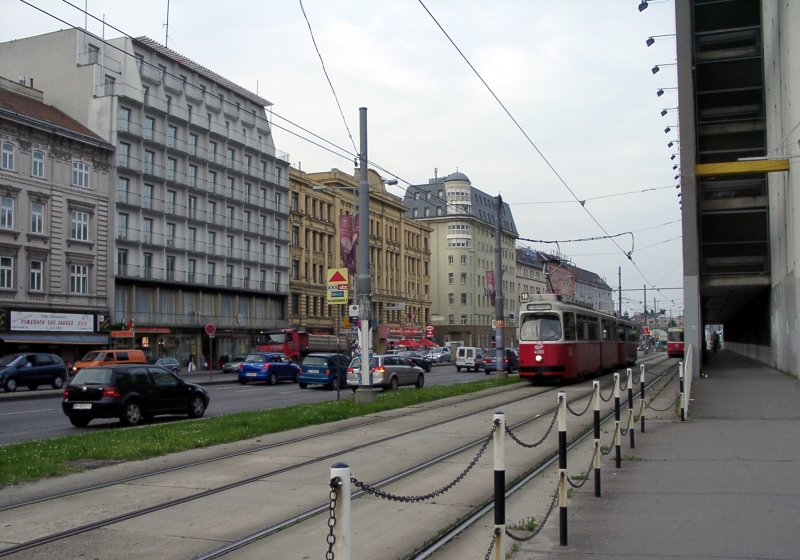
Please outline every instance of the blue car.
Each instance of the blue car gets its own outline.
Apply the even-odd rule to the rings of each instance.
[[[302,371],[298,379],[299,387],[304,389],[311,385],[322,385],[330,389],[335,390],[341,386],[346,386],[347,382],[347,369],[350,362],[350,358],[342,354],[330,353],[313,353],[307,355],[304,359],[301,368]]]
[[[279,381],[286,381],[297,382],[300,371],[300,367],[293,363],[283,353],[265,352],[247,354],[244,361],[239,365],[238,374],[238,381],[244,385],[251,381],[266,381],[269,385],[274,385]]]

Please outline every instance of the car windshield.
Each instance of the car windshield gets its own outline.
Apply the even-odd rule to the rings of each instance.
[[[561,339],[561,323],[558,314],[552,313],[532,313],[524,316],[519,336],[520,340],[531,341],[556,341]]]
[[[24,356],[17,354],[11,354],[13,355],[5,356],[0,362],[0,367],[4,367],[12,365]]]
[[[310,366],[327,366],[327,358],[322,356],[308,356],[303,360],[303,365]]]
[[[488,350],[485,352],[484,357],[495,358],[496,356],[496,350],[494,349],[490,350]]]
[[[361,358],[355,358],[351,363],[350,367],[356,369],[354,368],[359,368],[360,370],[361,364]],[[370,359],[370,363],[372,368],[377,367],[378,363],[378,359],[374,357]]]
[[[233,358],[232,362],[244,362],[245,360],[245,356],[237,356]]]
[[[88,368],[80,371],[75,377],[70,384],[73,385],[107,385],[111,383],[113,372],[113,370],[108,368]]]
[[[248,354],[245,359],[244,361],[246,362],[255,363],[265,363],[267,360],[266,356],[262,354]]]
[[[98,352],[94,351],[96,352],[90,352],[85,355],[81,360],[82,361],[96,361],[94,360],[101,361],[103,358],[105,353],[103,352]]]

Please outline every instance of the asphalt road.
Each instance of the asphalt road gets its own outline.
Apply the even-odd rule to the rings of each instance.
[[[30,440],[109,429],[120,428],[120,422],[100,419],[94,421],[86,428],[74,428],[62,411],[60,398],[49,397],[42,391],[42,398],[0,401],[0,445]],[[210,395],[210,403],[206,416],[215,416],[245,411],[262,410],[303,403],[336,400],[336,392],[312,386],[303,391],[294,383],[280,383],[272,387],[262,383],[243,385],[234,382],[206,385]],[[426,374],[426,386],[437,385],[449,385],[487,378],[484,372],[456,372],[454,364],[432,368],[432,372]],[[182,417],[160,417],[155,422],[177,421]],[[202,385],[204,380],[195,378],[199,376],[183,376],[188,380]],[[341,398],[352,398],[352,390],[341,390]],[[235,374],[230,374],[231,381],[235,380]],[[222,376],[215,374],[214,378],[218,379]],[[400,390],[413,390],[413,388],[404,388]],[[23,388],[20,393],[28,391]]]

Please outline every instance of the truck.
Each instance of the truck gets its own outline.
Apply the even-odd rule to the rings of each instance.
[[[300,364],[305,355],[315,352],[337,352],[349,354],[347,339],[343,336],[338,338],[334,335],[322,334],[313,334],[295,329],[282,329],[273,331],[262,331],[258,337],[257,351],[262,352],[281,352],[295,363]]]

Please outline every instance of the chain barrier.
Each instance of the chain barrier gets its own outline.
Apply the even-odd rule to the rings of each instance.
[[[610,454],[614,447],[613,448],[613,444],[615,437],[614,433],[613,435],[612,433],[612,440],[609,445],[605,446],[606,448],[607,446],[608,450],[604,452],[602,449],[603,445],[598,446],[600,447],[601,456],[606,456]]]
[[[627,391],[628,387],[628,380],[626,375],[625,386],[623,387],[620,382],[620,391],[623,392]],[[620,380],[622,376],[620,374]]]
[[[552,430],[554,426],[558,416],[558,411],[557,409],[554,415],[548,428],[543,436],[536,443],[528,444],[519,439],[511,430],[507,424],[506,427],[506,432],[514,442],[523,447],[528,448],[534,448],[542,444],[548,436]]]
[[[553,498],[547,512],[544,517],[541,524],[527,537],[522,537],[512,534],[507,527],[505,533],[511,540],[518,542],[528,542],[537,536],[541,531],[547,522],[558,500],[561,484],[560,480],[553,495]]]
[[[593,396],[590,396],[586,406],[584,410],[580,413],[576,413],[570,406],[568,400],[566,403],[566,407],[574,416],[579,417],[586,413],[591,405],[591,404],[593,400]]]
[[[679,400],[680,396],[678,395],[674,401],[665,409],[658,409],[651,406],[647,403],[645,403],[645,406],[650,409],[656,412],[666,412],[673,408],[676,402]]]
[[[424,495],[416,496],[401,496],[388,493],[375,488],[351,475],[350,480],[353,485],[367,493],[386,500],[410,503],[421,502],[442,495],[451,489],[463,479],[479,461],[492,441],[495,432],[499,424],[499,420],[495,420],[492,429],[476,455],[466,468],[450,483],[439,489]]]
[[[578,484],[573,482],[571,478],[567,475],[566,479],[570,486],[577,489],[585,485],[589,478],[589,474],[591,473],[596,455],[596,451],[594,451],[591,458],[590,462],[589,467],[586,472],[582,476],[582,481]]]
[[[598,391],[600,397],[603,402],[608,402],[612,399],[614,392],[614,388],[612,385],[608,398],[603,397],[602,392]]]
[[[335,515],[335,511],[338,495],[337,490],[342,484],[341,478],[337,476],[329,480],[331,489],[330,493],[329,516],[328,523],[329,529],[329,533],[326,538],[328,545],[328,550],[325,556],[326,560],[334,560],[334,554],[333,550],[336,540],[334,530],[337,521]]]
[[[489,560],[494,547],[500,535],[501,529],[496,527],[493,532],[493,537],[485,556],[485,560]]]

